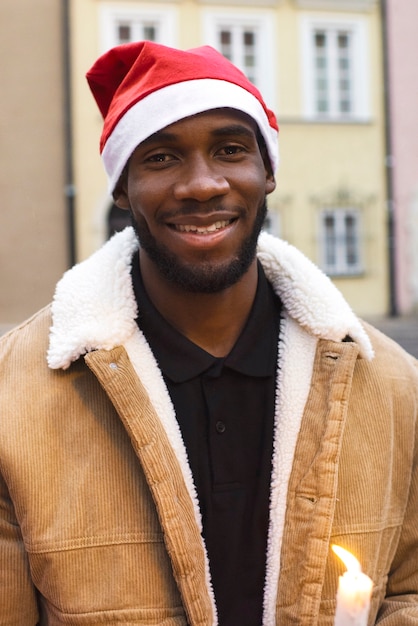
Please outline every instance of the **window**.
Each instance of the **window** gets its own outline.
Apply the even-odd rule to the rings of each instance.
[[[175,9],[153,10],[142,8],[120,8],[116,5],[102,5],[100,9],[100,21],[101,43],[102,50],[106,50],[116,45],[141,40],[148,40],[163,43],[166,45],[176,45],[175,39],[176,15]]]
[[[327,21],[318,21],[306,18],[302,22],[303,66],[304,88],[304,108],[306,117],[327,120],[339,120],[344,121],[364,119],[368,117],[368,99],[367,60],[365,36],[365,26],[361,20],[351,22]]]
[[[327,114],[332,113],[336,115],[350,114],[353,110],[353,83],[351,55],[352,38],[350,33],[342,31],[327,32],[323,30],[317,30],[313,33],[314,41],[314,78],[315,108],[318,114]]]
[[[242,69],[250,81],[256,84],[259,80],[259,56],[257,46],[257,42],[258,34],[256,29],[249,27],[244,27],[238,25],[234,26],[229,26],[221,27],[218,32],[218,50],[228,59],[233,63]]]
[[[360,250],[360,226],[359,211],[356,209],[328,209],[321,212],[320,221],[321,264],[324,271],[331,276],[342,275],[351,275],[361,273],[362,269]]]
[[[276,94],[275,87],[275,75],[277,71],[274,61],[274,48],[272,30],[272,20],[269,20],[266,14],[252,14],[247,17],[241,12],[234,14],[217,13],[210,11],[202,11],[203,21],[204,40],[220,52],[240,69],[260,90],[270,107],[275,109],[274,102]]]
[[[115,26],[117,42],[121,44],[137,40],[144,40],[155,41],[157,40],[158,26],[158,21],[132,20],[122,18],[115,21]]]

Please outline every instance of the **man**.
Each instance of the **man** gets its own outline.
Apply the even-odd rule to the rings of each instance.
[[[266,212],[266,196],[273,191],[278,157],[276,120],[253,85],[223,57],[207,46],[184,52],[148,42],[119,46],[98,59],[87,77],[104,119],[101,151],[115,203],[132,214],[133,226],[114,236],[100,251],[65,274],[58,285],[53,304],[1,340],[0,495],[0,625],[99,624],[220,626],[333,625],[339,573],[344,569],[329,548],[334,542],[353,552],[374,584],[368,623],[388,626],[418,624],[418,485],[416,434],[418,381],[417,362],[388,339],[358,319],[326,276],[293,247],[260,231]]]

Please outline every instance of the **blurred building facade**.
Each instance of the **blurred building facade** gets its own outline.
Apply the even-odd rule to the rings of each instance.
[[[277,190],[269,199],[270,229],[298,247],[329,274],[358,313],[362,315],[385,314],[389,298],[384,153],[385,132],[380,4],[374,0],[261,0],[257,1],[181,0],[162,1],[74,0],[72,6],[74,157],[77,194],[77,237],[79,258],[85,258],[106,239],[115,214],[98,153],[102,121],[86,85],[84,74],[100,53],[116,44],[144,38],[183,48],[211,44],[244,70],[260,88],[268,103],[277,113],[280,126],[281,163],[277,176]]]
[[[280,128],[281,165],[277,174],[277,190],[269,199],[269,230],[294,244],[324,269],[344,294],[356,312],[364,316],[388,314],[391,301],[391,251],[388,245],[387,125],[385,115],[385,63],[381,2],[377,0],[192,0],[50,0],[40,0],[35,9],[30,0],[3,0],[1,26],[7,41],[6,22],[19,28],[18,44],[9,32],[11,49],[23,49],[25,53],[14,55],[6,113],[20,110],[19,120],[6,140],[10,159],[0,181],[12,200],[8,214],[2,215],[0,260],[18,251],[20,270],[0,270],[2,301],[0,321],[18,321],[49,299],[53,283],[69,263],[86,258],[106,240],[121,218],[109,195],[98,146],[103,121],[86,84],[85,74],[100,53],[117,44],[137,39],[150,39],[182,48],[211,44],[244,70],[260,88],[270,106],[277,112]],[[411,233],[398,219],[396,236]],[[400,296],[399,276],[395,276],[397,300]],[[25,76],[25,83],[14,83],[16,75]],[[393,254],[402,255],[402,246],[396,244]],[[415,197],[411,185],[410,218]],[[8,311],[2,303],[13,302]],[[401,4],[409,0],[387,0]],[[67,34],[70,49],[64,48]]]
[[[386,51],[388,98],[387,134],[388,142],[387,158],[389,207],[393,213],[394,248],[393,252],[394,294],[394,307],[396,313],[405,314],[418,311],[418,65],[416,61],[418,57],[418,40],[416,32],[418,21],[418,3],[407,0],[383,0],[386,14]]]
[[[2,209],[0,213],[0,327],[16,324],[50,301],[56,281],[68,264],[65,186],[65,152],[62,66],[61,5],[54,0],[2,0],[0,7],[0,37],[1,91],[0,136],[1,148],[0,189],[2,200]]]

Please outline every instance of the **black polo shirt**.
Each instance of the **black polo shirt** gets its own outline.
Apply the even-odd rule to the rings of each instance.
[[[133,262],[133,283],[139,311],[138,324],[145,335],[160,366],[173,403],[186,448],[199,499],[203,523],[203,534],[207,549],[220,626],[259,626],[262,622],[262,607],[266,558],[277,355],[280,311],[280,302],[267,281],[259,264],[257,293],[249,318],[237,342],[227,357],[217,358],[206,352],[174,329],[156,310],[146,294],[139,270],[139,260],[137,255]]]

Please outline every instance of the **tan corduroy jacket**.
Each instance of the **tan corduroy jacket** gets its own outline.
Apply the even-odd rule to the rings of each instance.
[[[194,486],[174,411],[156,361],[135,322],[137,312],[130,279],[130,261],[137,242],[128,228],[92,257],[66,274],[58,286],[51,311],[48,307],[0,341],[0,624],[9,626],[60,625],[88,626],[106,624],[177,626],[211,626],[218,623]],[[418,625],[418,487],[416,425],[418,406],[418,374],[416,361],[377,331],[361,324],[326,277],[295,249],[267,235],[260,236],[259,255],[269,280],[282,298],[285,311],[281,325],[276,416],[263,626],[332,626],[338,577],[345,570],[329,547],[334,542],[353,552],[375,584],[369,623],[390,626]]]

